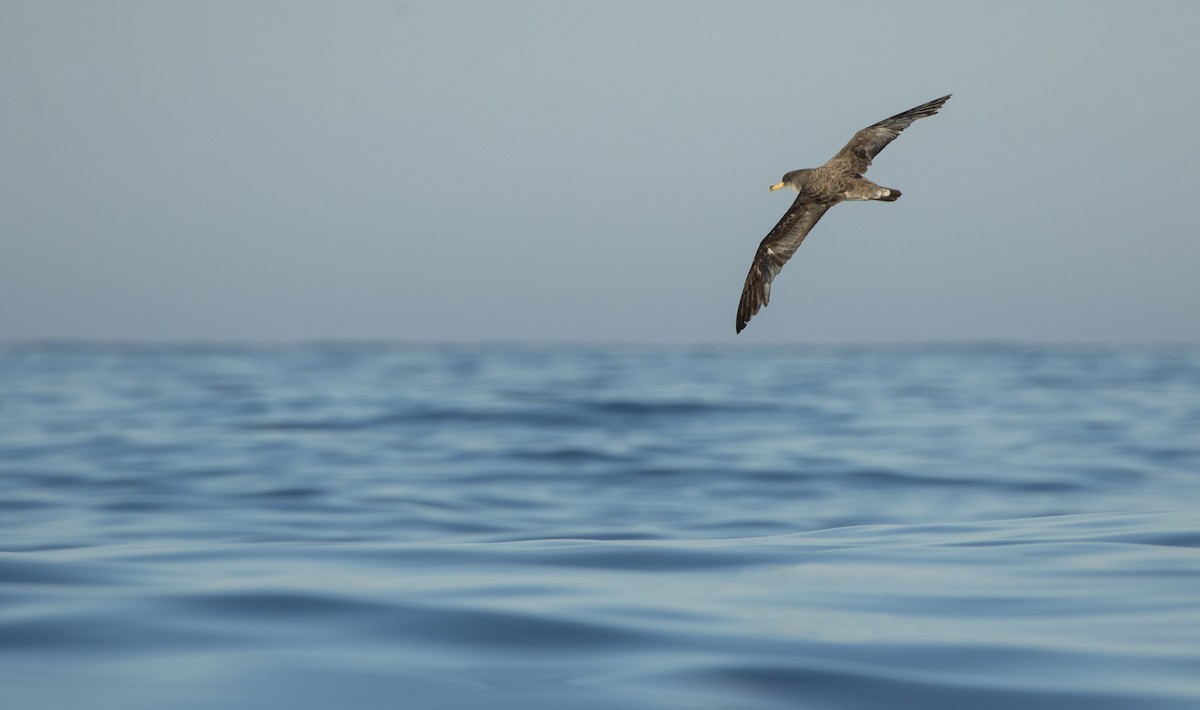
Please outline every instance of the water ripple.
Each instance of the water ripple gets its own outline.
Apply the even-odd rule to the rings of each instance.
[[[237,708],[412,707],[431,708],[901,708],[905,707],[1164,708],[1200,707],[1200,438],[1200,350],[1181,348],[560,348],[312,345],[289,348],[0,346],[0,707]]]

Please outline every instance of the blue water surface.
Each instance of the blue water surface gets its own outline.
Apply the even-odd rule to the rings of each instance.
[[[253,347],[32,344],[0,347],[0,707],[7,708],[1187,708],[1200,707],[1200,348],[1004,347],[684,348],[315,344]]]

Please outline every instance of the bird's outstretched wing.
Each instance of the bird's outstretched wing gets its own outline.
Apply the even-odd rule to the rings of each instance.
[[[866,172],[875,156],[916,120],[934,115],[952,95],[947,95],[883,120],[857,132],[849,142],[832,158],[825,165],[860,175]]]
[[[736,332],[740,333],[750,319],[769,303],[770,284],[818,221],[832,205],[815,201],[801,194],[776,225],[760,243],[746,279],[737,312]]]

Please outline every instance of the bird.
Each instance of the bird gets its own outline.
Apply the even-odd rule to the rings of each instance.
[[[871,200],[893,202],[901,196],[900,190],[881,186],[863,177],[875,157],[906,128],[916,120],[934,115],[952,95],[946,95],[880,121],[857,132],[845,146],[821,167],[795,170],[785,174],[779,183],[770,186],[770,191],[787,188],[798,193],[794,203],[760,243],[746,278],[737,311],[736,332],[740,334],[751,318],[769,303],[771,283],[820,219],[831,208],[841,202]]]

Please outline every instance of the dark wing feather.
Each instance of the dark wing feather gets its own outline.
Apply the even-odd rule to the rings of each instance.
[[[832,158],[825,165],[860,175],[866,172],[875,156],[916,120],[934,115],[951,96],[947,95],[881,121],[857,132],[851,140]]]
[[[750,319],[769,303],[771,282],[795,252],[807,235],[832,204],[816,202],[801,194],[777,224],[760,243],[746,279],[737,312],[736,332],[740,333]]]

